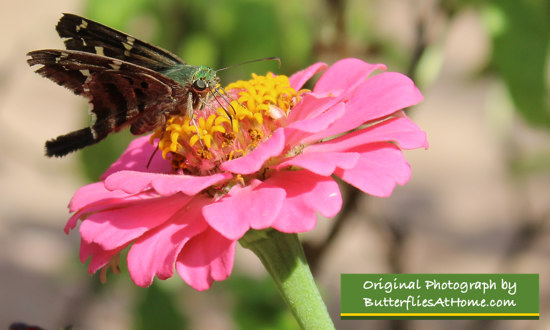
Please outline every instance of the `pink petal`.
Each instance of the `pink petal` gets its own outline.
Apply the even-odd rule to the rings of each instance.
[[[106,172],[102,175],[101,180],[116,172],[124,170],[128,170],[144,172],[167,173],[173,173],[173,170],[169,161],[163,159],[160,152],[156,152],[148,168],[147,165],[156,148],[149,143],[150,135],[139,137],[133,140],[118,160],[113,163]]]
[[[172,217],[177,210],[184,207],[192,197],[189,197],[182,194],[179,194],[169,197],[156,198],[151,200],[140,201],[123,207],[95,213],[82,222],[80,229],[81,237],[86,241],[96,243],[106,250],[114,249],[135,239],[144,233],[160,225]]]
[[[103,182],[97,182],[80,188],[73,197],[69,205],[70,212],[78,211],[69,219],[64,230],[67,233],[76,226],[78,219],[85,217],[86,215],[90,213],[115,207],[120,207],[120,205],[135,200],[146,198],[146,196],[131,196],[121,191],[109,191],[105,189]]]
[[[72,198],[69,204],[69,211],[74,212],[89,205],[94,207],[94,204],[98,204],[103,205],[102,201],[115,201],[127,194],[120,192],[111,192],[106,190],[102,182],[97,182],[81,187]],[[67,222],[63,231],[68,234],[70,230],[75,228],[78,220],[82,216],[82,212],[78,212],[72,216]]]
[[[356,166],[351,169],[337,169],[334,174],[366,193],[381,197],[386,197],[390,196],[396,184],[404,185],[410,178],[411,172],[410,167],[400,149],[392,143],[383,142],[366,145],[352,150],[361,154]]]
[[[284,132],[282,128],[275,130],[271,137],[245,156],[224,163],[219,167],[223,170],[240,174],[250,174],[256,172],[263,166],[264,162],[271,157],[279,155],[283,151],[285,143],[284,136]]]
[[[342,101],[348,101],[354,89],[366,79],[375,69],[385,69],[384,64],[378,64],[372,65],[357,59],[351,58],[338,61],[327,70],[319,80],[316,85],[313,92],[304,94],[301,100],[293,109],[288,118],[289,122],[316,116],[324,112],[329,108]]]
[[[207,230],[190,240],[183,248],[177,260],[176,265],[177,272],[183,280],[196,290],[201,291],[209,289],[214,280],[219,281],[225,280],[231,273],[233,265],[235,252],[235,241],[227,239],[212,229]]]
[[[131,171],[121,171],[112,174],[105,179],[105,187],[110,190],[121,190],[128,194],[135,194],[152,188],[158,193],[163,196],[169,196],[179,192],[188,195],[194,195],[214,184],[232,177],[231,173],[221,173],[208,176],[175,175],[169,174],[150,173]]]
[[[345,107],[344,103],[339,103],[326,111],[312,118],[297,121],[290,124],[284,128],[285,136],[285,143],[288,145],[296,145],[308,137],[313,133],[325,131],[328,127],[345,114]]]
[[[107,199],[95,202],[92,203],[80,209],[75,213],[71,217],[67,223],[65,227],[65,232],[67,233],[76,226],[77,221],[80,219],[84,219],[91,214],[101,212],[112,209],[125,207],[130,206],[137,202],[141,202],[146,200],[155,199],[159,197],[157,193],[144,193],[133,195],[128,195],[124,193],[126,197]]]
[[[80,246],[80,259],[82,263],[85,263],[87,259],[91,257],[90,262],[88,266],[88,273],[92,274],[107,265],[111,258],[124,249],[127,246],[121,246],[116,249],[112,250],[106,250],[97,244],[93,243],[88,243],[82,239]]]
[[[177,257],[185,243],[206,229],[207,225],[202,215],[202,207],[211,200],[210,199],[195,197],[186,207],[179,210],[172,216],[170,220],[139,237],[131,247],[127,257],[127,263],[129,272],[132,279],[136,285],[144,287],[151,285],[155,275],[160,279],[165,279],[170,278],[173,274]]]
[[[96,259],[94,265],[89,265],[89,272],[93,273],[102,267],[107,264],[111,257],[115,254],[111,251],[106,251],[97,244],[95,243],[89,243],[81,239],[80,244],[79,257],[81,262],[84,263],[90,258],[90,256],[96,255]]]
[[[348,150],[352,148],[374,142],[379,142],[388,141],[395,142],[400,148],[407,149],[413,149],[421,147],[428,148],[428,143],[426,137],[426,133],[423,131],[407,117],[398,117],[389,119],[372,126],[350,133],[346,134],[334,139],[307,147],[304,151],[313,152],[334,152]]]
[[[153,189],[163,196],[171,195],[180,192],[187,195],[194,195],[211,186],[232,178],[233,175],[229,173],[219,173],[208,176],[194,176],[180,175],[176,177],[172,176],[165,176],[155,179],[152,183]]]
[[[347,58],[339,61],[330,66],[328,70],[324,73],[316,84],[313,91],[317,93],[332,92],[339,90],[346,91],[352,91],[355,87],[366,79],[374,70],[379,69],[384,70],[387,68],[382,64],[370,64],[355,58]]]
[[[291,87],[297,91],[303,87],[303,86],[309,79],[322,70],[324,70],[327,66],[325,63],[319,62],[314,64],[303,70],[297,72],[292,75],[289,79]]]
[[[328,176],[332,174],[337,167],[348,169],[355,166],[359,158],[359,154],[352,152],[308,152],[304,151],[302,154],[288,159],[277,166],[277,170],[289,166],[295,166],[306,169],[319,175]]]
[[[357,87],[348,103],[346,105],[347,112],[338,125],[343,127],[341,131],[350,130],[366,122],[384,117],[397,111],[416,104],[421,101],[423,97],[410,78],[402,74],[393,72],[385,72],[370,78]]]
[[[340,101],[340,99],[332,96],[327,96],[327,94],[311,93],[304,93],[300,102],[292,108],[292,110],[288,116],[287,121],[291,123],[309,118],[319,114],[325,111],[332,106]]]
[[[270,227],[273,222],[276,218],[280,210],[285,197],[285,191],[278,187],[271,187],[263,185],[260,181],[256,180],[250,183],[250,185],[243,188],[239,186],[233,187],[229,194],[218,201],[203,208],[203,213],[209,225],[223,235],[229,239],[236,240],[241,238],[250,228],[257,229],[264,229]]]
[[[265,184],[270,186],[281,187],[286,191],[286,197],[282,208],[272,226],[273,228],[282,232],[291,233],[297,233],[311,230],[315,227],[317,220],[316,211],[327,217],[332,217],[338,213],[342,204],[342,200],[338,184],[330,177],[325,177],[317,175],[305,170],[299,171],[284,171],[278,172],[270,178],[266,180]]]
[[[79,188],[72,198],[69,204],[70,213],[80,209],[93,203],[99,202],[103,202],[107,200],[115,199],[116,200],[127,196],[127,194],[119,191],[110,191],[105,189],[103,182],[98,182],[89,184]]]
[[[422,101],[422,96],[409,78],[399,73],[389,72],[377,75],[359,83],[356,89],[352,92],[346,91],[346,95],[333,98],[320,98],[310,94],[305,94],[303,100],[294,108],[289,117],[289,122],[302,120],[314,116],[319,113],[324,113],[329,108],[335,106],[336,102],[349,99],[345,107],[345,114],[340,117],[329,127],[321,131],[307,135],[303,134],[298,137],[287,137],[287,144],[295,144],[297,140],[306,144],[350,131],[365,123],[394,113],[399,110]],[[324,76],[331,72],[331,67]]]
[[[155,173],[149,173],[130,171],[121,171],[108,176],[105,182],[99,182],[87,185],[79,189],[73,197],[69,206],[71,212],[77,211],[69,220],[64,228],[67,233],[76,226],[77,220],[84,217],[88,214],[107,210],[113,208],[120,208],[125,207],[137,201],[142,201],[148,199],[157,198],[160,196],[170,196],[179,192],[189,195],[193,195],[212,185],[224,180],[231,178],[231,173],[220,173],[208,176],[171,175]],[[142,192],[151,188],[157,192]]]

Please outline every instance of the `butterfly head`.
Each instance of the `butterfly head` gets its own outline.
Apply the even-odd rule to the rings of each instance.
[[[209,92],[217,86],[219,82],[219,79],[216,74],[216,71],[208,67],[204,66],[198,66],[197,71],[193,74],[192,81],[192,88],[195,93],[201,94],[205,94]]]

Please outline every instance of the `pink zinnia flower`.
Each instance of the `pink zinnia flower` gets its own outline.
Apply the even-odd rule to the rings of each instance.
[[[422,96],[411,80],[400,73],[386,72],[369,77],[375,69],[386,69],[382,64],[372,65],[357,59],[344,59],[334,64],[322,75],[312,91],[298,90],[314,75],[327,67],[320,62],[287,78],[270,74],[228,85],[226,101],[233,100],[225,109],[231,113],[231,119],[212,108],[217,102],[213,101],[201,113],[195,112],[195,126],[185,117],[171,117],[165,127],[150,137],[137,138],[102,177],[102,181],[85,186],[78,190],[70,204],[70,211],[75,212],[66,225],[66,232],[75,227],[78,219],[82,219],[80,256],[83,263],[90,257],[89,273],[116,265],[119,252],[130,245],[127,260],[130,276],[138,286],[149,286],[155,277],[166,279],[173,276],[174,270],[191,286],[198,290],[208,289],[213,282],[227,279],[232,269],[236,242],[250,229],[260,230],[270,228],[287,233],[297,233],[311,230],[316,226],[317,212],[327,217],[333,217],[339,212],[342,202],[339,188],[332,175],[337,176],[368,194],[385,197],[390,195],[396,184],[404,185],[409,179],[412,171],[401,150],[428,146],[425,134],[400,110],[420,102]],[[148,167],[148,161],[155,148],[148,142],[158,138],[158,146],[162,153],[155,155]]]

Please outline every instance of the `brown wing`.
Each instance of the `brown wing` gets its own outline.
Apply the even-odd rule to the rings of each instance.
[[[131,129],[133,134],[140,134],[149,131],[164,123],[164,116],[168,113],[177,111],[177,104],[182,101],[186,93],[181,85],[169,78],[155,71],[126,62],[120,60],[83,52],[67,50],[41,50],[29,53],[30,58],[27,62],[31,65],[43,65],[36,72],[73,91],[88,98],[90,103],[90,112],[93,117],[91,126],[59,137],[46,143],[46,155],[51,156],[62,156],[68,153],[98,142],[106,137],[109,133],[118,131],[125,127],[137,122],[136,128]],[[142,125],[146,122],[151,124]]]
[[[184,64],[186,63],[175,55],[163,49],[143,41],[119,31],[94,21],[72,14],[64,14],[59,21],[56,27],[57,32],[64,40],[67,49],[87,52],[126,61],[157,71],[165,70],[179,64]]]

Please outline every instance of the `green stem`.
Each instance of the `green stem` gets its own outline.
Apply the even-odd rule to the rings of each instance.
[[[253,251],[259,258],[268,271],[302,329],[334,329],[334,326],[319,292],[305,258],[301,244],[296,234],[285,234],[275,230],[259,231],[251,230],[239,241],[242,246]]]

